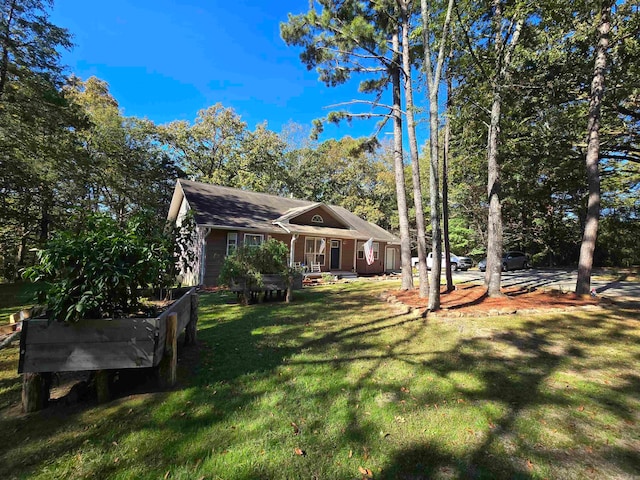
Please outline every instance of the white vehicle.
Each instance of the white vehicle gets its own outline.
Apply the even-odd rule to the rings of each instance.
[[[451,270],[456,271],[459,269],[465,271],[473,265],[471,258],[467,257],[459,257],[451,252],[450,257]],[[430,252],[427,257],[427,266],[428,270],[431,270],[433,263],[433,254],[434,253]],[[442,253],[441,268],[445,268],[446,266],[445,257],[444,253]]]

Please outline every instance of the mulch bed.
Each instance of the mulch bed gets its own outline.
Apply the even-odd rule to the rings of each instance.
[[[510,314],[523,311],[532,311],[555,309],[563,309],[598,305],[603,299],[598,297],[584,296],[552,290],[543,290],[515,287],[502,289],[503,297],[490,298],[486,296],[486,288],[480,285],[472,284],[459,284],[453,292],[447,292],[445,287],[441,289],[441,310],[438,315],[464,316],[478,314],[483,315]],[[426,310],[428,299],[419,297],[419,291],[416,289],[408,291],[394,290],[385,295],[386,300],[404,304],[412,309]]]

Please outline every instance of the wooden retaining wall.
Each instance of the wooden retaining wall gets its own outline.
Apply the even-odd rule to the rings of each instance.
[[[18,373],[64,372],[70,371],[107,370],[127,368],[144,368],[158,366],[164,353],[167,319],[170,314],[176,313],[178,318],[177,333],[179,334],[191,320],[192,296],[197,294],[193,287],[158,318],[138,318],[82,320],[73,324],[58,322],[50,322],[45,319],[31,319],[23,322]]]

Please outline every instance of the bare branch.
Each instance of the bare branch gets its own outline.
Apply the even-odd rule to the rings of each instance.
[[[370,105],[377,108],[387,108],[391,110],[393,107],[389,105],[381,104],[378,102],[366,100],[352,100],[350,101],[343,102],[323,107],[326,108],[333,108],[348,105],[361,104],[365,104]]]

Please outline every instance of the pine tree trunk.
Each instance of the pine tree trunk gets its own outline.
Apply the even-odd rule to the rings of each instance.
[[[421,0],[421,13],[423,24],[424,59],[429,97],[430,140],[430,199],[432,235],[432,262],[429,298],[427,310],[432,311],[440,309],[440,287],[442,248],[440,218],[439,171],[438,121],[438,92],[444,61],[444,54],[453,6],[453,0],[449,0],[445,17],[436,65],[435,72],[432,68],[430,41],[430,28],[431,6],[429,1]]]
[[[401,286],[402,290],[408,290],[413,289],[413,280],[411,262],[411,254],[409,230],[407,205],[406,198],[402,140],[402,125],[400,91],[401,87],[400,82],[400,71],[398,54],[396,53],[391,67],[393,106],[394,157],[396,192],[400,228],[401,250],[402,280]],[[393,35],[393,47],[395,52],[399,52],[399,40],[397,30]]]
[[[454,289],[450,261],[451,252],[450,250],[449,227],[448,190],[448,174],[449,154],[450,130],[450,118],[446,116],[446,121],[444,135],[443,156],[442,179],[442,198],[443,220],[443,233],[446,268],[446,279],[447,291],[451,293]],[[452,106],[451,93],[451,77],[448,73],[446,76],[447,93],[446,106],[446,113],[450,115]]]
[[[436,84],[431,90],[429,103],[430,105],[430,173],[430,200],[432,235],[432,256],[431,279],[431,288],[429,294],[428,310],[433,311],[440,309],[440,290],[442,247],[441,236],[440,213],[439,176],[438,113],[438,97],[437,93],[438,87]]]
[[[604,91],[605,73],[607,58],[607,52],[609,44],[610,20],[612,5],[611,0],[605,0],[602,5],[600,22],[598,29],[598,42],[591,91],[591,98],[589,110],[587,132],[588,140],[586,160],[588,187],[589,194],[587,208],[587,213],[580,253],[576,286],[576,294],[589,294],[594,252],[596,243],[600,210],[600,191],[599,158],[600,148],[599,131],[601,112],[601,104]]]
[[[412,177],[414,204],[416,220],[418,260],[419,288],[419,297],[426,298],[429,294],[429,282],[428,277],[425,227],[423,201],[418,150],[415,125],[410,54],[408,12],[408,1],[404,0],[400,2],[402,13],[402,43],[405,97],[406,101],[406,121],[412,167]]]

